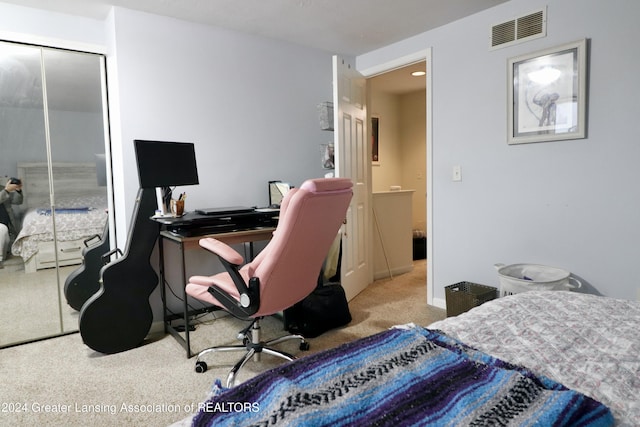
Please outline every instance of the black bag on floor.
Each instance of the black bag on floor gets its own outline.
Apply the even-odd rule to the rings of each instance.
[[[305,337],[310,338],[316,337],[329,330],[348,324],[352,319],[349,309],[344,289],[339,283],[326,283],[328,284],[318,286],[311,294],[301,301],[288,309],[284,310],[284,319],[285,329],[294,334],[299,334]]]

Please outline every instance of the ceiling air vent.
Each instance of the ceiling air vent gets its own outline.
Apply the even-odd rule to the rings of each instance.
[[[504,47],[532,39],[546,36],[546,10],[544,9],[519,17],[509,21],[494,25],[491,29],[491,42],[490,49],[495,49]]]

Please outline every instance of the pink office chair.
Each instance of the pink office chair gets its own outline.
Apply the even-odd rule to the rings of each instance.
[[[202,359],[207,353],[221,351],[242,351],[246,352],[230,372],[227,379],[227,387],[231,387],[238,371],[255,355],[257,360],[262,352],[290,360],[296,358],[290,354],[269,347],[287,340],[299,339],[301,351],[310,347],[302,335],[290,335],[266,342],[260,341],[260,319],[265,316],[272,315],[292,306],[303,299],[314,290],[325,258],[345,217],[352,195],[352,182],[344,177],[306,180],[300,188],[290,190],[282,201],[278,225],[269,243],[252,261],[241,267],[244,262],[243,256],[227,245],[213,238],[202,238],[199,243],[202,247],[217,255],[227,271],[211,276],[192,276],[186,288],[187,293],[196,298],[221,307],[236,317],[253,322],[238,335],[243,338],[243,345],[213,347],[199,352],[196,362],[196,372],[205,372],[208,366]]]

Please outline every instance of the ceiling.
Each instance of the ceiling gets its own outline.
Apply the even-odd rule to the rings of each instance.
[[[107,16],[112,5],[243,32],[293,43],[330,52],[354,56],[368,52],[446,24],[497,5],[508,0],[0,0],[2,2],[102,20]],[[426,79],[410,77],[409,72],[416,68],[424,69],[425,64],[421,63],[376,77],[371,82],[377,90],[400,94],[425,88]]]
[[[393,43],[460,19],[502,3],[508,0],[0,0],[8,3],[100,19],[106,17],[112,5],[220,27],[286,41],[345,55],[359,55]]]
[[[404,67],[375,76],[369,79],[370,88],[374,91],[383,92],[399,95],[425,89],[426,87],[426,76],[412,76],[411,73],[415,71],[426,71],[426,62],[422,61],[417,63],[411,64]]]

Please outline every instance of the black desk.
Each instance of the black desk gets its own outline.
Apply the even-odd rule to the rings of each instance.
[[[159,249],[161,290],[165,331],[169,333],[185,348],[188,358],[192,357],[189,333],[189,317],[197,312],[189,312],[185,287],[188,280],[186,269],[186,261],[185,252],[194,249],[199,249],[199,240],[206,237],[212,237],[228,244],[248,243],[250,245],[249,252],[249,258],[253,258],[253,242],[271,239],[277,220],[277,211],[266,214],[260,213],[245,215],[241,218],[236,218],[228,221],[229,216],[218,218],[193,214],[187,214],[181,218],[153,218],[164,225],[165,229],[160,232],[158,245]],[[177,245],[180,253],[182,299],[183,303],[181,316],[173,315],[167,312],[167,303],[164,246],[165,242]],[[184,338],[176,327],[172,326],[171,321],[182,317],[184,329]],[[219,218],[223,222],[216,222]],[[194,218],[196,221],[187,221]],[[199,314],[204,310],[198,310]],[[239,222],[243,226],[238,226]]]
[[[163,229],[183,237],[198,236],[199,237],[210,234],[216,234],[239,230],[245,230],[260,227],[274,227],[277,223],[277,219],[280,211],[276,209],[259,209],[249,212],[245,212],[215,215],[205,215],[192,212],[188,212],[180,217],[152,217],[153,220],[163,225]]]

